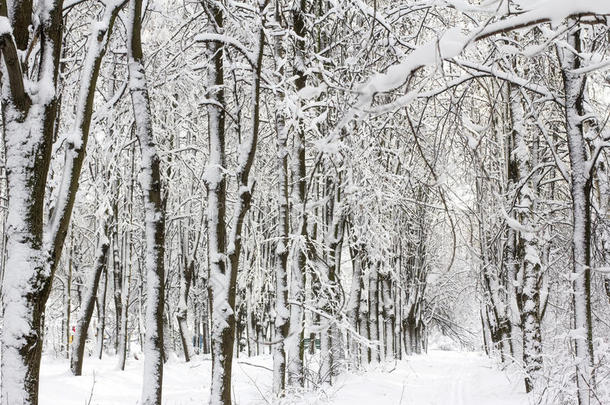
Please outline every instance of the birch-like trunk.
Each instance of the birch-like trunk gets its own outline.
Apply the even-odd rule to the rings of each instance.
[[[162,187],[160,173],[160,162],[153,134],[152,121],[148,89],[143,62],[143,56],[141,38],[142,8],[142,0],[130,0],[130,23],[128,41],[128,63],[129,85],[135,120],[135,133],[139,142],[141,158],[141,170],[140,181],[144,199],[145,226],[144,231],[146,241],[144,262],[146,274],[147,293],[146,314],[146,330],[143,348],[145,358],[141,401],[142,405],[161,405],[162,397],[163,363],[163,316],[165,292],[164,288],[165,212],[162,196]]]
[[[361,264],[362,268],[361,272],[362,282],[362,286],[359,308],[360,317],[358,321],[360,334],[370,341],[371,340],[370,331],[370,325],[369,321],[370,317],[369,310],[369,298],[370,294],[369,287],[370,271],[366,272],[370,265],[365,254]],[[366,362],[367,364],[371,362],[371,350],[369,346],[361,346],[360,355],[363,363]]]
[[[344,336],[336,320],[342,316],[339,311],[341,297],[339,293],[341,288],[339,276],[341,269],[341,253],[343,244],[344,232],[344,223],[345,225],[343,210],[339,198],[340,181],[335,184],[337,197],[334,206],[334,211],[332,229],[332,243],[329,244],[330,250],[329,260],[331,264],[331,268],[329,272],[329,283],[332,289],[333,302],[331,306],[331,313],[335,319],[331,324],[330,330],[331,336],[331,352],[332,362],[331,375],[336,376],[345,369],[346,359],[345,353]]]
[[[121,325],[122,302],[121,298],[123,287],[123,265],[122,267],[120,252],[121,248],[118,229],[118,201],[114,204],[113,209],[114,221],[112,233],[112,259],[113,267],[112,271],[113,289],[113,298],[115,309],[115,343],[114,345],[117,355],[119,351],[119,340]]]
[[[602,224],[601,237],[603,266],[607,267],[610,266],[610,170],[606,161],[604,161],[604,155],[598,160],[596,173],[598,180],[598,188],[599,192],[598,197],[598,202],[601,212],[600,219]],[[606,273],[604,276],[604,287],[608,300],[610,300],[610,273]]]
[[[394,303],[394,299],[392,295],[392,279],[388,271],[381,276],[381,282],[383,289],[383,308],[385,343],[385,348],[384,355],[385,360],[394,360],[394,326],[395,320]]]
[[[571,334],[575,350],[576,362],[576,378],[578,390],[578,405],[589,405],[593,396],[595,381],[593,372],[594,362],[591,310],[590,266],[591,218],[591,181],[583,129],[583,118],[586,113],[584,106],[584,97],[586,77],[576,72],[582,64],[579,56],[568,50],[559,50],[565,97],[565,118],[570,161],[571,165],[570,192],[572,200],[573,231],[572,244],[573,265],[571,278],[572,282],[574,314],[574,330]],[[582,50],[579,25],[568,32],[567,44],[578,53]]]
[[[380,360],[379,337],[379,309],[378,278],[378,264],[376,263],[370,265],[369,282],[369,337],[372,342],[370,361],[373,364],[377,364]]]
[[[221,43],[211,42],[208,46],[208,54],[211,59],[208,69],[208,97],[212,102],[207,105],[208,115],[209,153],[208,165],[206,169],[208,238],[209,272],[209,292],[211,312],[211,330],[212,374],[209,405],[224,405],[231,404],[231,368],[233,345],[230,318],[233,314],[228,302],[230,266],[226,257],[226,182],[225,137],[224,50]],[[211,2],[205,4],[209,11],[210,25],[218,34],[222,34],[224,19],[223,10]]]
[[[290,301],[296,302],[290,306],[290,323],[289,338],[286,342],[288,385],[294,387],[303,387],[305,382],[303,366],[304,348],[304,316],[302,304],[305,300],[305,279],[307,258],[306,254],[307,244],[307,214],[305,208],[306,191],[307,187],[306,170],[306,164],[305,133],[299,124],[295,134],[293,144],[292,180],[295,184],[293,188],[292,199],[296,227],[293,232],[296,243],[292,249],[290,281]],[[305,38],[307,34],[305,23],[305,16],[307,12],[307,0],[300,0],[298,6],[293,9],[293,28],[295,36],[295,61],[293,70],[295,77],[295,89],[297,93],[306,86],[307,78],[305,70]]]
[[[358,332],[359,325],[361,314],[360,309],[363,285],[362,268],[362,252],[364,247],[357,244],[354,246],[350,246],[350,250],[353,270],[349,299],[347,306],[347,316],[349,324],[352,330],[351,334]],[[348,341],[352,364],[356,367],[360,364],[359,341],[351,335]]]
[[[288,175],[288,156],[287,139],[285,95],[280,96],[278,111],[276,115],[277,148],[279,213],[278,222],[278,239],[275,254],[275,268],[276,290],[275,311],[276,315],[275,322],[275,343],[273,347],[273,393],[280,396],[285,389],[286,375],[286,353],[285,346],[290,327],[290,312],[288,306],[288,267],[289,239]],[[285,59],[284,36],[276,34],[275,48],[281,64],[280,77],[284,77],[284,71],[283,64]],[[279,18],[281,10],[276,9],[276,27],[281,33],[280,19]]]
[[[514,256],[521,268],[519,272],[522,279],[522,284],[518,295],[523,345],[523,360],[526,374],[525,379],[526,393],[533,390],[539,378],[543,366],[540,315],[540,299],[539,282],[541,275],[541,261],[537,235],[535,230],[537,226],[534,216],[537,186],[534,181],[535,176],[529,176],[532,168],[532,158],[530,149],[526,143],[526,130],[524,126],[525,118],[522,105],[520,91],[510,83],[509,88],[511,120],[514,145],[512,156],[516,163],[518,181],[521,185],[517,197],[517,217],[522,227],[517,234],[519,242]]]

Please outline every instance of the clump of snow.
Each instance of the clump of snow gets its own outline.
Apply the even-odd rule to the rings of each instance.
[[[13,33],[12,32],[12,28],[10,22],[8,18],[3,16],[0,16],[0,35],[9,34]]]

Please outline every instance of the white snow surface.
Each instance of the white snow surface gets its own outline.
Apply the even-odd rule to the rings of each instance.
[[[341,375],[333,386],[323,387],[316,391],[291,395],[279,401],[271,396],[272,372],[272,359],[270,355],[235,359],[233,377],[235,405],[282,404],[306,405],[321,404],[348,405],[390,404],[417,405],[522,405],[529,403],[522,387],[522,380],[516,375],[510,375],[498,370],[493,361],[480,353],[432,350],[427,355],[411,356],[405,360],[394,363],[385,363],[365,371]],[[143,361],[129,358],[125,371],[116,370],[116,358],[106,355],[103,360],[89,358],[85,359],[82,377],[75,377],[70,374],[68,360],[44,357],[41,369],[40,405],[85,405],[92,395],[91,405],[139,404]],[[163,405],[184,405],[208,403],[211,361],[198,355],[190,364],[174,357],[165,365],[163,385]]]

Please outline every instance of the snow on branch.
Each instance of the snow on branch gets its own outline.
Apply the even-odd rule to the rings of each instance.
[[[472,43],[497,34],[509,32],[522,28],[548,22],[557,23],[567,18],[610,15],[610,2],[602,2],[594,0],[584,0],[577,2],[570,0],[547,0],[537,2],[533,8],[515,16],[503,20],[488,24],[466,35],[456,28],[449,29],[437,40],[419,47],[409,54],[399,63],[389,67],[385,73],[378,73],[372,76],[360,89],[361,95],[357,107],[361,108],[371,102],[375,94],[392,91],[400,88],[413,73],[419,69],[428,66],[432,66],[442,61],[456,57]]]
[[[76,115],[74,124],[66,138],[68,145],[65,154],[65,161],[54,210],[44,231],[45,248],[50,252],[52,259],[52,267],[55,266],[63,245],[66,232],[70,219],[79,184],[79,179],[88,139],[93,112],[94,99],[97,81],[102,60],[105,54],[107,44],[116,18],[120,10],[128,2],[125,0],[109,1],[100,20],[92,22],[91,29],[81,73],[81,79],[76,108]]]
[[[200,33],[195,38],[195,42],[215,42],[231,46],[241,53],[245,56],[249,64],[254,68],[258,65],[255,57],[242,43],[231,37],[225,35],[212,33]]]
[[[9,19],[6,17],[2,16],[1,18],[0,16],[0,36],[2,36],[6,34],[12,34],[12,28]]]
[[[588,17],[600,17],[610,15],[610,2],[595,0],[541,0],[543,1],[533,2],[532,7],[520,14],[485,26],[471,37],[472,42],[487,38],[496,34],[510,32],[518,29],[549,22],[556,26],[567,18]],[[596,20],[591,22],[604,22],[605,18],[601,21]]]
[[[532,228],[530,228],[522,224],[516,219],[512,217],[508,214],[502,208],[501,212],[505,220],[508,227],[518,232],[522,233],[531,234],[535,234],[536,230]]]
[[[525,89],[538,94],[549,100],[558,101],[559,97],[545,86],[541,84],[533,83],[513,73],[503,71],[496,68],[474,63],[463,59],[454,58],[454,62],[459,66],[477,71],[514,84]]]

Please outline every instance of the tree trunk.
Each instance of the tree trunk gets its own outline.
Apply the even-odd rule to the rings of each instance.
[[[534,215],[537,185],[530,174],[532,156],[526,143],[524,123],[525,119],[519,91],[511,84],[509,88],[512,131],[515,149],[511,152],[516,162],[517,182],[523,183],[517,194],[518,208],[517,217],[523,227],[518,233],[518,247],[514,253],[514,259],[521,263],[522,285],[518,294],[523,345],[523,360],[526,372],[525,381],[526,392],[532,391],[542,369],[542,350],[540,316],[540,296],[539,285],[541,266],[541,261],[539,253],[538,238],[534,230],[537,226]],[[513,279],[509,279],[509,284],[513,283]]]
[[[38,404],[38,380],[44,330],[43,323],[45,306],[67,234],[91,121],[96,82],[106,43],[120,5],[107,8],[101,22],[96,24],[97,34],[90,37],[84,71],[77,105],[74,136],[67,142],[63,179],[53,211],[46,226],[44,220],[46,182],[57,124],[59,98],[56,92],[62,46],[63,20],[63,2],[59,0],[48,7],[39,22],[41,49],[48,50],[40,53],[38,77],[29,91],[38,95],[32,100],[24,88],[25,77],[20,62],[19,50],[25,54],[30,43],[29,27],[32,19],[32,1],[22,1],[5,4],[0,9],[9,16],[11,30],[2,30],[0,45],[7,75],[3,79],[2,104],[8,196],[7,238],[6,245],[7,257],[3,282],[3,317],[15,322],[5,322],[2,330],[0,401],[30,405]],[[38,93],[37,86],[43,86],[44,91]]]
[[[108,266],[106,265],[103,272],[103,290],[101,296],[98,296],[96,303],[97,309],[98,324],[96,334],[97,332],[96,352],[98,359],[102,359],[104,348],[105,321],[106,315],[106,301],[108,278]]]
[[[195,262],[185,258],[180,276],[179,307],[176,315],[182,347],[185,358],[185,362],[189,362],[192,356],[191,350],[192,342],[190,341],[187,322],[187,304],[191,281],[193,275]],[[187,244],[189,241],[183,241],[183,244]]]
[[[128,325],[128,314],[130,294],[131,277],[133,264],[132,261],[132,246],[131,235],[130,233],[129,251],[127,256],[126,248],[126,241],[123,247],[123,257],[129,256],[129,263],[127,272],[122,274],[121,286],[122,284],[120,301],[122,302],[120,315],[118,318],[120,321],[118,337],[118,361],[117,368],[121,370],[125,369],[128,347],[129,336]]]
[[[68,272],[66,284],[65,298],[66,306],[66,328],[65,326],[66,334],[66,359],[70,359],[71,329],[70,325],[71,321],[71,295],[72,285],[73,251],[73,235],[71,232],[70,241],[70,255],[68,259]]]
[[[347,316],[349,324],[352,330],[350,334],[358,333],[360,310],[360,304],[362,293],[363,282],[362,273],[362,253],[363,247],[360,246],[350,247],[352,263],[353,273],[348,305],[347,306]],[[351,360],[354,366],[358,366],[360,362],[359,349],[359,345],[358,341],[355,337],[351,336],[349,341],[350,347]]]
[[[209,405],[231,405],[231,370],[233,343],[231,338],[232,334],[230,320],[232,309],[228,303],[229,287],[229,271],[226,256],[226,179],[224,171],[226,167],[225,157],[224,64],[223,58],[224,50],[220,43],[213,42],[208,45],[208,54],[211,58],[208,70],[209,98],[213,103],[208,104],[208,126],[210,155],[206,173],[208,216],[209,291],[212,324],[211,328],[212,374]],[[209,24],[221,34],[224,21],[223,10],[209,1],[206,5],[213,21]]]
[[[341,304],[341,297],[338,290],[342,289],[339,278],[344,232],[344,219],[343,208],[340,201],[340,187],[341,175],[338,180],[334,185],[336,197],[332,210],[331,234],[329,246],[330,247],[329,262],[331,265],[329,271],[329,280],[331,291],[332,302],[330,306],[330,312],[335,319],[331,322],[330,329],[331,357],[331,376],[337,376],[345,367],[345,351],[343,335],[336,320],[342,316],[339,312]]]
[[[278,198],[279,204],[278,233],[278,239],[276,248],[275,269],[276,288],[275,295],[276,299],[275,304],[275,343],[273,347],[273,393],[280,396],[285,388],[286,360],[285,342],[290,328],[290,311],[288,307],[288,288],[287,269],[289,246],[289,220],[288,197],[288,160],[286,114],[286,107],[284,103],[284,95],[282,95],[279,104],[279,108],[276,114],[277,149],[278,171]],[[275,47],[281,61],[285,56],[284,42],[284,35],[278,36],[275,41]],[[277,9],[276,18],[279,27],[279,18],[281,10]],[[280,73],[283,78],[284,70],[282,66]]]
[[[572,283],[574,314],[574,331],[572,335],[576,358],[576,377],[578,389],[578,405],[588,405],[591,401],[595,385],[593,370],[594,362],[591,311],[590,268],[591,217],[590,212],[591,176],[588,168],[582,118],[586,113],[584,106],[585,77],[574,72],[581,67],[580,57],[575,56],[572,51],[560,51],[565,97],[566,128],[571,166],[571,180],[570,191],[573,205],[572,209],[573,219],[572,253],[573,257]],[[568,33],[568,44],[577,52],[581,52],[580,26],[576,26]]]
[[[212,90],[209,98],[215,102],[208,107],[208,115],[210,146],[210,155],[205,179],[208,186],[208,249],[210,268],[210,297],[212,313],[212,379],[210,399],[210,405],[231,405],[231,377],[235,335],[235,307],[237,275],[242,243],[241,234],[245,215],[249,211],[253,184],[249,180],[250,170],[254,162],[260,122],[259,117],[260,110],[261,74],[265,35],[264,28],[266,14],[262,12],[268,3],[264,2],[258,10],[262,20],[257,35],[256,62],[252,83],[252,114],[251,133],[241,142],[237,168],[238,193],[231,222],[230,233],[228,235],[225,219],[226,210],[225,141],[224,92],[222,88],[224,83],[223,46],[216,42],[212,42],[207,46],[212,62],[208,70],[208,79]],[[209,26],[218,34],[222,34],[224,16],[222,9],[212,1],[205,4],[212,22]]]
[[[368,288],[370,281],[370,270],[367,275],[366,269],[370,267],[365,255],[362,262],[362,279],[363,289],[361,294],[359,312],[360,312],[359,321],[359,328],[360,334],[370,341],[371,340],[370,329],[370,325],[369,300],[370,292]],[[371,363],[371,349],[368,345],[361,347],[361,356],[362,362]]]
[[[104,223],[96,255],[96,261],[94,265],[93,272],[90,274],[86,292],[81,305],[81,313],[78,320],[72,348],[72,356],[70,366],[72,373],[76,376],[82,375],[82,369],[84,352],[87,334],[94,309],[100,278],[106,266],[110,242],[108,238],[108,226]]]
[[[380,361],[379,338],[379,309],[378,286],[378,264],[371,264],[369,278],[369,317],[370,339],[372,342],[370,363],[376,364]]]
[[[300,125],[294,136],[294,152],[292,168],[292,180],[295,185],[293,189],[292,197],[297,226],[295,230],[298,242],[292,250],[291,267],[290,300],[297,303],[290,306],[290,323],[289,338],[286,343],[287,359],[288,385],[295,387],[303,387],[305,382],[303,366],[304,346],[304,330],[303,326],[304,316],[301,304],[305,301],[306,248],[307,232],[307,215],[305,208],[306,191],[307,185],[306,166],[305,134]],[[305,16],[307,12],[307,0],[299,0],[299,6],[293,9],[293,28],[296,39],[295,48],[295,61],[293,70],[296,77],[294,85],[296,93],[305,88],[307,80],[305,69],[305,38],[307,34],[305,23]]]
[[[146,332],[143,348],[145,359],[141,404],[146,405],[161,405],[162,395],[163,363],[163,330],[164,292],[165,210],[162,195],[162,187],[160,175],[160,161],[153,135],[149,95],[144,66],[141,40],[142,0],[130,0],[131,27],[129,27],[128,44],[128,61],[129,83],[135,122],[135,132],[140,148],[142,171],[140,177],[141,186],[144,196],[145,230],[145,256],[144,260],[147,280]]]
[[[394,302],[392,295],[392,280],[389,273],[384,273],[381,278],[381,282],[383,287],[383,309],[385,332],[385,360],[394,360],[394,325],[395,321]]]
[[[121,330],[121,325],[122,303],[121,299],[123,286],[122,282],[123,280],[123,276],[120,253],[120,243],[118,229],[118,201],[114,206],[113,210],[114,214],[114,220],[112,240],[113,242],[113,255],[112,253],[113,270],[112,274],[113,280],[113,295],[115,307],[115,353],[119,354],[119,338]]]

